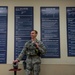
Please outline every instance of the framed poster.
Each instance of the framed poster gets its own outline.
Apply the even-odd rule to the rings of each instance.
[[[29,39],[30,41],[30,33],[32,29],[33,31],[33,7],[15,7],[15,40],[14,53],[15,51],[14,55],[14,59],[16,59],[20,53],[23,48],[23,47],[26,41],[27,42]],[[25,59],[24,57],[23,59]]]
[[[47,52],[45,56],[42,57],[49,58],[60,58],[60,31],[59,27],[60,29],[59,24],[59,7],[42,7],[40,8],[41,20],[41,39],[45,45],[47,50]]]
[[[0,6],[0,64],[5,64],[7,60],[7,30],[8,16],[8,7],[6,6]]]
[[[67,25],[67,46],[68,52],[68,56],[75,56],[75,7],[66,7],[66,13]]]

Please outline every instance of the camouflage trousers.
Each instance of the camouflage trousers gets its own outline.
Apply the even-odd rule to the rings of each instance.
[[[40,63],[41,65],[39,58],[37,57],[33,58],[33,57],[29,58],[28,57],[26,64],[26,75],[39,75],[40,71]]]
[[[33,63],[29,64],[31,63],[27,63],[26,66],[26,75],[39,75],[40,71],[40,63],[31,64]]]

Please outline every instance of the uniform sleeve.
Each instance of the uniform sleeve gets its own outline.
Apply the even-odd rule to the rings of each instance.
[[[41,43],[40,41],[39,49],[42,54],[45,54],[47,51],[45,46],[42,41]]]
[[[21,60],[26,53],[26,47],[27,43],[26,42],[22,50],[17,59],[19,62]]]

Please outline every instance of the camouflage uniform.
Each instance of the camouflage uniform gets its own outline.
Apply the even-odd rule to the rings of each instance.
[[[46,49],[42,42],[36,39],[36,41],[35,42],[38,43],[39,47],[38,49],[36,49],[36,48],[30,39],[29,41],[25,43],[24,47],[18,58],[17,58],[20,61],[25,54],[27,57],[26,57],[26,75],[31,75],[31,73],[33,71],[34,75],[39,75],[39,72],[40,72],[41,57],[37,55],[37,53],[36,52],[40,51],[41,54],[43,54],[46,53]],[[36,51],[37,50],[37,51]]]

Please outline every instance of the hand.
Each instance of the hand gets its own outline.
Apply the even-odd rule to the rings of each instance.
[[[17,59],[12,62],[14,63],[18,63],[19,61]]]
[[[35,43],[37,48],[39,48],[39,47],[38,43]]]

